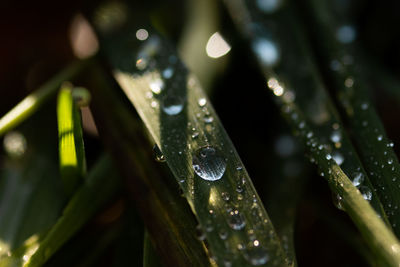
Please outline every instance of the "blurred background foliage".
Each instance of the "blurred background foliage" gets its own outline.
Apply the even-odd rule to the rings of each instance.
[[[287,213],[295,216],[294,230],[296,254],[299,266],[350,266],[365,266],[368,252],[358,232],[346,214],[335,208],[329,187],[304,157],[302,148],[292,136],[286,123],[266,90],[255,90],[264,87],[264,80],[245,41],[239,37],[227,11],[220,1],[204,0],[156,1],[132,1],[131,5],[137,9],[135,13],[150,17],[153,25],[175,44],[188,67],[196,73],[211,99],[218,114],[241,157],[274,223]],[[46,1],[1,2],[0,31],[2,35],[0,46],[0,84],[2,89],[0,100],[0,115],[4,114],[23,98],[73,60],[85,56],[85,51],[96,48],[96,41],[91,39],[82,16],[83,11],[98,6],[98,1]],[[57,130],[55,101],[51,101],[30,119],[16,129],[26,139],[26,150],[23,156],[14,157],[2,149],[0,153],[0,239],[5,240],[15,248],[31,235],[52,225],[59,215],[66,200],[62,198],[57,159]],[[373,85],[373,99],[397,154],[400,146],[400,128],[397,123],[400,112],[400,19],[400,1],[358,1],[352,14],[360,47],[366,59],[365,71],[370,73],[368,82]],[[144,231],[143,224],[138,217],[128,191],[120,189],[102,210],[49,261],[45,266],[142,266]],[[97,135],[90,113],[86,109],[83,113],[84,139],[89,170],[103,152],[103,146]],[[216,31],[222,34],[232,49],[225,55],[217,58],[211,58],[206,51],[207,42]],[[281,204],[291,199],[279,199],[277,192],[283,190],[297,202],[296,209],[290,208],[283,213]],[[306,1],[298,1],[300,18],[306,21]],[[312,35],[314,30],[309,26],[307,34]],[[313,36],[312,41],[318,41],[318,36]],[[87,83],[84,77],[77,81]]]

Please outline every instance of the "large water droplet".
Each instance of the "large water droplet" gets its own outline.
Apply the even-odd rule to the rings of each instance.
[[[226,169],[226,163],[224,159],[220,154],[220,153],[216,148],[209,146],[198,149],[193,156],[193,160],[192,161],[194,170],[197,175],[202,178],[209,181],[213,181],[221,179]]]
[[[180,113],[183,109],[183,106],[184,102],[182,99],[182,98],[175,96],[167,96],[163,98],[162,103],[162,109],[166,114],[171,115],[176,115]]]
[[[269,258],[269,256],[267,250],[263,247],[259,245],[259,246],[252,245],[248,247],[247,247],[245,251],[244,252],[244,256],[245,258],[250,264],[255,266],[262,265],[268,262]]]
[[[244,228],[246,224],[244,217],[240,214],[238,210],[234,210],[229,213],[229,216],[228,223],[232,229],[236,230],[240,230]]]

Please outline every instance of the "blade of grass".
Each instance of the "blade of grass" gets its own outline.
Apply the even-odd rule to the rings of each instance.
[[[119,89],[114,87],[111,79],[101,68],[95,67],[92,71],[93,79],[90,88],[95,88],[92,93],[93,99],[91,107],[100,136],[111,153],[116,164],[125,181],[125,187],[129,196],[133,200],[154,243],[156,249],[165,264],[171,266],[186,266],[190,265],[201,266],[210,266],[209,261],[205,253],[203,245],[196,237],[195,229],[197,224],[186,202],[178,193],[178,189],[169,172],[161,171],[160,166],[156,165],[147,136],[145,136],[137,118],[133,117],[132,111],[117,93]]]
[[[89,173],[85,182],[77,191],[73,196],[65,208],[62,215],[54,226],[50,230],[43,239],[25,248],[16,251],[11,257],[14,258],[23,258],[24,262],[23,266],[30,267],[37,266],[41,266],[95,214],[115,193],[119,187],[119,179],[112,167],[111,161],[108,156],[103,156],[97,163]],[[9,266],[6,264],[1,266]]]
[[[312,114],[305,108],[304,103],[308,100],[295,88],[305,84],[310,88],[321,84],[317,76],[303,69],[300,77],[290,76],[291,71],[288,59],[284,60],[284,56],[290,55],[295,60],[308,67],[310,66],[309,59],[303,55],[301,59],[297,55],[302,55],[304,48],[304,43],[296,39],[296,32],[290,24],[290,15],[282,13],[275,14],[281,18],[280,25],[288,26],[279,32],[286,32],[290,38],[288,44],[297,41],[296,45],[302,49],[294,49],[287,46],[282,46],[287,54],[280,54],[279,48],[271,40],[273,33],[266,31],[273,22],[267,20],[260,23],[261,12],[254,11],[246,8],[241,1],[226,2],[244,35],[252,41],[252,46],[263,73],[267,78],[267,85],[274,95],[286,118],[303,141],[309,152],[312,160],[320,168],[321,176],[325,176],[332,190],[342,198],[347,212],[359,229],[371,248],[390,266],[395,266],[399,264],[398,241],[392,233],[373,211],[349,178],[345,175],[342,170],[336,163],[342,164],[344,159],[336,159],[331,152],[332,148],[325,143],[324,136],[325,131],[323,126],[332,125],[332,116],[336,125],[341,126],[337,113],[333,107],[326,93],[322,92],[322,100],[325,105],[322,111],[329,118],[312,118]],[[358,173],[362,167],[348,138],[342,133],[340,139],[340,148],[345,149],[346,153],[345,162],[352,162],[345,168],[358,167]],[[272,68],[281,76],[286,77],[288,81],[283,82],[274,72]],[[273,46],[274,59],[268,52],[267,47]],[[380,211],[380,202],[375,198],[371,199],[376,203],[375,207]],[[385,239],[380,239],[380,231],[385,231]],[[365,197],[370,198],[373,192],[369,189]],[[292,89],[288,82],[293,82],[296,86]],[[365,213],[357,209],[360,207],[366,209]],[[321,99],[321,93],[316,95]],[[292,62],[297,69],[299,66]],[[262,41],[256,38],[265,38]],[[260,47],[260,41],[264,42]],[[346,147],[342,146],[345,141]],[[253,16],[259,20],[254,20]],[[277,62],[276,58],[281,61]]]
[[[313,21],[313,25],[318,25],[316,28],[321,39],[318,43],[323,65],[327,78],[336,91],[335,96],[349,126],[353,129],[352,136],[364,163],[366,169],[370,175],[371,180],[382,203],[392,227],[397,236],[400,236],[400,214],[398,209],[400,205],[400,165],[397,157],[393,149],[393,143],[388,139],[383,125],[371,101],[370,88],[363,75],[357,68],[359,59],[356,40],[346,43],[341,43],[337,36],[338,29],[349,23],[349,18],[338,19],[333,17],[330,8],[339,9],[333,2],[329,4],[318,1],[307,1],[310,13],[309,19]],[[332,69],[332,62],[338,65],[339,69]],[[349,10],[341,10],[344,14],[348,14]],[[351,58],[351,63],[348,62],[347,58]]]
[[[181,187],[187,200],[204,231],[212,258],[219,266],[228,263],[234,265],[247,266],[255,264],[268,266],[277,265],[287,265],[286,257],[272,224],[237,153],[197,80],[179,60],[174,49],[160,36],[149,27],[145,28],[150,34],[147,41],[143,42],[130,35],[135,22],[128,22],[114,31],[101,32],[102,25],[96,25],[100,32],[101,42],[112,67],[115,78],[138,112],[153,138],[163,153],[170,168]],[[168,78],[161,77],[161,71],[171,68],[174,74]],[[129,12],[127,8],[120,12]],[[199,160],[199,169],[195,166]],[[206,162],[202,163],[202,156]],[[217,167],[210,163],[215,162]]]
[[[64,183],[65,191],[68,196],[72,194],[86,173],[86,164],[82,132],[80,112],[74,101],[72,94],[72,84],[65,83],[60,90],[58,97],[57,111],[58,123],[60,169],[61,177]]]
[[[160,262],[159,258],[158,257],[150,239],[150,237],[147,231],[145,231],[144,238],[143,258],[143,267],[159,267],[163,266]]]
[[[0,119],[0,136],[9,131],[13,129],[29,117],[49,99],[56,93],[62,83],[68,80],[72,79],[77,75],[90,63],[90,59],[82,61],[76,62],[68,66],[32,93],[25,98],[18,104]]]

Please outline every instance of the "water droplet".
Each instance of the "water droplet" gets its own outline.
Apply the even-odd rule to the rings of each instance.
[[[192,139],[197,139],[199,135],[199,133],[197,132],[195,132],[191,135]]]
[[[357,187],[361,185],[363,183],[364,179],[364,174],[360,172],[358,172],[354,174],[353,177],[353,182],[352,180],[353,185]]]
[[[226,169],[226,163],[222,156],[221,156],[219,151],[213,147],[209,146],[198,149],[193,156],[193,162],[192,160],[194,170],[197,175],[205,180],[211,181],[215,181],[221,179]]]
[[[200,107],[204,107],[206,105],[207,101],[205,98],[201,98],[198,100],[198,104]]]
[[[348,44],[352,42],[356,39],[356,31],[354,27],[350,25],[344,25],[340,27],[339,27],[336,32],[336,37],[338,41],[344,44]]]
[[[222,199],[226,201],[229,201],[230,199],[230,194],[227,192],[222,192],[221,195]]]
[[[162,103],[162,109],[166,114],[171,115],[176,115],[180,113],[183,109],[183,106],[184,102],[182,99],[182,98],[175,96],[167,96],[163,98]]]
[[[148,64],[148,59],[144,57],[142,58],[137,59],[136,63],[136,67],[140,70],[145,70],[143,69],[147,68]]]
[[[163,78],[168,79],[170,79],[173,75],[174,71],[173,68],[169,67],[165,69],[162,73]]]
[[[165,162],[166,160],[164,155],[156,143],[153,147],[153,152],[155,160],[159,162]]]
[[[383,140],[383,136],[382,135],[378,135],[377,138],[378,141],[382,141]]]
[[[141,41],[143,41],[147,39],[149,35],[147,30],[143,29],[140,29],[136,31],[136,38]]]
[[[335,71],[339,71],[342,67],[341,63],[337,60],[332,60],[330,64],[330,66],[331,70]]]
[[[372,198],[372,192],[369,187],[365,186],[361,186],[359,187],[359,191],[360,191],[362,195],[365,200],[370,201]]]
[[[203,230],[200,225],[197,225],[196,228],[196,233],[197,239],[199,239],[201,241],[205,240],[206,238],[205,232]]]
[[[10,157],[18,158],[24,155],[27,149],[27,143],[26,139],[23,134],[19,132],[13,131],[6,134],[3,141],[3,145],[5,150]]]
[[[347,78],[346,79],[344,83],[344,85],[348,88],[352,87],[354,85],[354,81],[353,78],[349,77]]]
[[[160,78],[154,78],[149,84],[151,91],[155,94],[160,94],[164,88],[164,83],[162,79]]]
[[[342,137],[341,134],[341,132],[339,131],[333,131],[330,137],[330,140],[334,143],[340,142]]]
[[[389,142],[387,145],[387,147],[394,147],[394,143],[393,142]]]
[[[204,119],[203,119],[206,124],[209,124],[213,122],[214,120],[214,118],[213,117],[208,115],[209,116],[205,116]]]
[[[369,106],[369,104],[365,102],[361,104],[361,109],[363,110],[367,110]]]
[[[229,215],[228,223],[231,228],[235,230],[240,230],[244,228],[246,224],[244,217],[240,214],[238,210],[234,210],[229,213],[230,217]]]
[[[339,166],[344,162],[344,158],[341,153],[337,152],[334,152],[332,156],[335,161]]]
[[[331,160],[332,158],[333,157],[329,154],[327,154],[326,157],[327,160]]]
[[[262,11],[269,14],[274,12],[281,6],[282,0],[257,0],[256,3],[258,8]]]
[[[340,210],[346,211],[345,210],[345,209],[343,205],[343,199],[340,195],[332,193],[332,199],[335,206]]]
[[[389,158],[387,162],[389,165],[393,164],[393,158]]]
[[[219,233],[219,237],[223,240],[224,240],[228,237],[228,233],[224,230],[221,230]]]
[[[280,136],[275,143],[275,151],[279,156],[284,157],[288,157],[294,153],[296,148],[296,145],[294,140],[291,136],[287,135],[282,135],[284,136]]]
[[[311,138],[313,136],[313,132],[308,132],[306,136],[307,138]]]
[[[268,262],[269,258],[268,252],[267,251],[264,247],[260,246],[256,246],[252,244],[253,245],[248,246],[244,252],[244,256],[245,258],[250,264],[255,266],[262,265]]]
[[[268,66],[270,66],[275,65],[278,61],[280,57],[280,56],[278,48],[276,44],[270,40],[263,38],[259,38],[254,41],[252,45],[252,48],[259,60],[264,64]]]
[[[216,33],[212,34],[207,42],[206,47],[206,52],[209,57],[214,58],[219,58],[227,54],[231,49],[231,47],[224,39],[219,32],[214,32]]]

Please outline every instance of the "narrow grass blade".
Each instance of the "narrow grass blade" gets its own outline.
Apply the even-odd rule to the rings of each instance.
[[[150,237],[147,231],[145,231],[144,240],[143,259],[143,267],[159,267],[163,266],[160,262],[155,250],[151,242]]]
[[[343,202],[347,212],[359,229],[371,248],[377,253],[377,257],[382,258],[390,267],[399,264],[398,241],[390,230],[371,208],[364,199],[368,199],[385,221],[385,214],[377,197],[373,197],[372,187],[367,178],[364,183],[369,186],[365,190],[357,179],[358,176],[368,177],[367,176],[345,132],[335,109],[326,92],[320,89],[322,84],[317,74],[313,73],[313,65],[305,53],[307,47],[297,31],[296,24],[292,19],[292,13],[288,13],[280,5],[271,10],[263,10],[263,7],[253,5],[245,6],[242,1],[226,1],[243,34],[251,41],[251,46],[263,73],[266,77],[268,87],[273,94],[285,117],[306,146],[312,162],[316,163],[319,168],[320,174],[326,178],[331,188]],[[273,13],[281,28],[272,27],[276,21],[270,20],[268,16],[263,15],[261,11],[268,13]],[[355,174],[351,181],[345,174],[343,170],[353,176],[352,170]],[[340,129],[336,136],[331,135],[333,131]],[[339,152],[343,153],[340,158],[334,155]],[[380,232],[384,232],[385,239],[381,239]],[[315,97],[317,101],[313,101],[309,96]],[[357,185],[360,191],[354,186]],[[361,206],[364,210],[359,210]]]
[[[19,148],[18,158],[14,157],[8,157],[2,153],[0,176],[0,262],[2,262],[3,257],[22,245],[26,239],[33,235],[39,236],[55,223],[60,213],[65,202],[61,181],[59,175],[57,157],[57,139],[54,133],[56,126],[56,122],[52,112],[53,105],[46,105],[19,129],[8,134],[13,134],[13,139],[4,141],[18,143],[17,136],[19,140],[24,140],[25,148]],[[39,138],[37,133],[37,129],[41,129]]]
[[[31,245],[26,249],[18,250],[10,257],[15,258],[24,258],[24,262],[23,266],[30,267],[37,266],[41,266],[95,214],[115,193],[119,187],[119,180],[117,175],[115,175],[115,171],[112,167],[111,161],[107,156],[103,156],[97,163],[89,173],[85,182],[77,191],[69,202],[64,210],[62,215],[57,222],[50,230],[43,239]],[[0,265],[1,267],[9,265]]]
[[[115,78],[137,111],[165,158],[203,230],[213,259],[218,265],[229,264],[241,266],[260,265],[287,265],[287,259],[272,224],[236,151],[210,103],[197,80],[178,59],[175,51],[167,41],[150,28],[146,28],[149,34],[148,40],[142,41],[129,34],[136,24],[127,22],[127,24],[113,32],[100,32],[103,50],[111,65]],[[163,71],[169,69],[173,74],[164,76]],[[102,25],[96,25],[101,31]]]
[[[178,192],[178,188],[167,169],[162,170],[154,161],[154,156],[150,148],[149,141],[137,119],[123,98],[116,93],[121,91],[113,86],[112,79],[100,68],[95,67],[92,73],[93,80],[89,88],[95,88],[92,93],[93,99],[91,106],[99,133],[107,148],[112,154],[114,161],[125,181],[125,187],[129,197],[133,200],[152,239],[158,254],[164,263],[169,266],[209,266],[210,263],[205,253],[203,244],[197,239],[195,229],[197,223],[186,202]]]
[[[11,110],[0,119],[0,137],[6,132],[13,129],[29,117],[44,103],[56,93],[62,83],[68,80],[72,79],[78,74],[89,64],[89,60],[73,63],[67,67],[24,99]]]
[[[62,87],[59,93],[58,98],[57,110],[58,124],[59,147],[60,167],[61,177],[64,184],[66,194],[71,195],[76,187],[79,185],[80,181],[86,173],[86,164],[82,132],[80,112],[74,101],[72,93],[72,85],[65,83]]]
[[[336,91],[337,101],[346,119],[347,124],[353,129],[352,136],[378,195],[382,203],[392,227],[397,236],[400,237],[400,214],[399,210],[400,204],[400,165],[397,157],[393,149],[393,143],[388,138],[383,125],[373,105],[370,95],[370,88],[363,75],[359,70],[357,66],[360,62],[357,51],[357,43],[355,37],[344,41],[339,31],[344,28],[351,32],[355,30],[347,20],[334,18],[331,12],[331,7],[348,15],[349,9],[342,10],[333,3],[323,3],[319,1],[307,1],[310,8],[311,16],[309,17],[317,27],[319,35],[322,41],[318,42],[321,54],[326,75]],[[333,64],[337,67],[332,69]]]

